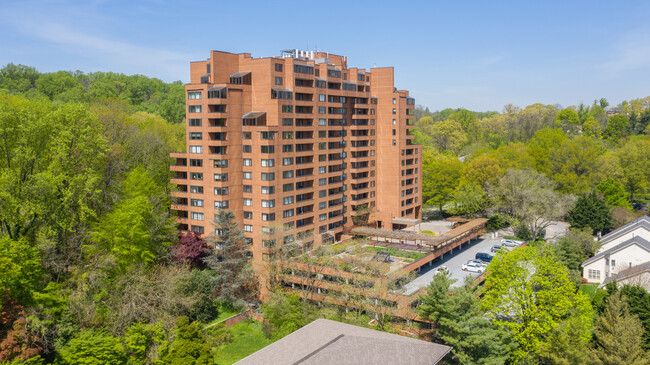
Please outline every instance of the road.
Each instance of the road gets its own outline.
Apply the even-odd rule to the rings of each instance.
[[[476,253],[481,252],[485,252],[489,253],[492,246],[496,244],[500,244],[501,239],[486,238],[473,241],[472,244],[462,248],[462,250],[454,250],[454,254],[450,253],[445,254],[443,260],[435,261],[432,266],[424,268],[417,278],[405,285],[406,295],[410,295],[422,288],[428,286],[433,279],[435,270],[438,266],[443,265],[449,269],[451,277],[457,281],[451,285],[455,287],[464,285],[464,278],[469,275],[475,278],[479,276],[479,273],[474,273],[462,271],[462,265],[471,259],[475,258]]]

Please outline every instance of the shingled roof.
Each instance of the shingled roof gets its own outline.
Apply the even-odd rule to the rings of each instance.
[[[650,242],[639,236],[636,236],[625,241],[611,248],[604,251],[600,252],[596,255],[584,261],[582,264],[583,267],[593,262],[594,262],[607,255],[625,248],[631,245],[637,245],[642,248],[650,252]]]
[[[281,365],[298,364],[309,365],[314,364],[351,365],[372,364],[393,365],[402,364],[423,365],[436,364],[450,351],[451,347],[370,329],[323,319],[319,319],[292,333],[278,341],[235,363],[240,365],[273,364]]]

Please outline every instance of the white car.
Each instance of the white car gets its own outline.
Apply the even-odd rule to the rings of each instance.
[[[462,266],[462,270],[465,271],[473,272],[482,273],[485,271],[485,267],[482,265],[475,263],[469,263],[467,264],[463,264]]]
[[[441,265],[435,269],[434,275],[436,275],[441,273],[445,274],[449,273],[449,269],[445,266]]]
[[[509,247],[517,247],[524,243],[523,241],[520,241],[508,239],[504,239],[501,241],[502,245]]]
[[[469,260],[468,259],[467,264],[476,264],[484,267],[488,266],[486,265],[488,264],[480,260],[475,259],[473,260]]]

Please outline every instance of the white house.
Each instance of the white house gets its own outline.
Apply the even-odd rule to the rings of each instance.
[[[588,259],[582,263],[583,271],[583,277],[593,283],[602,283],[607,279],[625,270],[650,262],[650,217],[644,216],[602,237],[600,241],[601,245],[596,255]]]
[[[611,281],[616,281],[618,286],[625,285],[638,285],[650,292],[650,261],[640,265],[634,266],[631,268],[623,270],[605,279],[601,285],[602,287],[606,284]]]

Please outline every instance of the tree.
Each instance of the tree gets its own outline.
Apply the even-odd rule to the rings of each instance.
[[[575,130],[576,126],[581,125],[581,119],[579,115],[574,109],[566,108],[559,112],[556,117],[555,122],[555,126],[560,128],[564,131],[568,133]]]
[[[461,125],[457,122],[452,120],[447,120],[434,124],[431,128],[431,136],[435,145],[440,152],[449,151],[453,153],[458,153],[461,148],[467,143],[467,137],[463,130]]]
[[[650,349],[650,293],[641,286],[639,285],[629,285],[627,284],[618,290],[621,294],[628,306],[630,313],[638,317],[644,329],[644,332],[642,337],[644,342],[643,346],[646,350]]]
[[[650,154],[646,153],[650,148],[650,139],[634,138],[629,141],[622,147],[615,152],[620,160],[620,165],[623,170],[623,176],[622,181],[630,195],[630,199],[633,201],[637,193],[645,190],[650,183],[648,173],[650,170]]]
[[[599,123],[594,119],[595,118],[591,116],[587,118],[587,120],[583,123],[582,128],[583,134],[587,136],[592,137],[597,139],[601,137],[602,131],[602,129]]]
[[[533,240],[540,236],[541,231],[547,228],[553,221],[562,219],[573,202],[573,198],[569,196],[563,196],[553,190],[554,184],[543,175],[533,170],[514,170],[510,169],[497,183],[489,188],[489,194],[494,204],[494,209],[507,215],[511,220],[512,226],[517,226],[521,223],[526,225],[531,233]]]
[[[417,310],[420,315],[434,321],[433,341],[442,342],[452,347],[452,357],[454,362],[460,364],[493,364],[504,363],[508,358],[513,345],[508,334],[504,330],[497,328],[484,318],[484,313],[481,309],[480,301],[469,285],[453,289],[449,288],[454,281],[446,274],[438,274],[433,277],[433,281],[428,285],[426,294],[419,298],[421,303]]]
[[[180,236],[179,240],[171,250],[172,256],[175,260],[186,263],[195,268],[201,269],[205,268],[204,258],[208,256],[210,252],[210,248],[205,240],[196,232],[191,231],[186,234]]]
[[[369,218],[373,211],[373,208],[367,204],[362,204],[356,207],[355,213],[352,217],[353,223],[358,226],[365,226],[368,224]]]
[[[37,285],[43,274],[40,251],[28,242],[24,237],[14,240],[7,236],[1,236],[0,241],[0,279],[0,312],[3,308],[3,298],[12,298],[20,302],[28,302],[31,298],[32,291],[36,289]]]
[[[214,362],[212,350],[200,330],[200,324],[196,322],[190,323],[187,317],[178,317],[176,324],[176,337],[170,346],[169,350],[162,358],[162,363],[173,365],[179,365],[190,364],[194,365],[213,364]]]
[[[600,233],[604,234],[610,231],[612,227],[612,219],[611,214],[605,200],[592,193],[590,194],[581,196],[577,201],[574,208],[569,211],[567,215],[567,219],[571,226],[577,228],[583,228],[588,227],[595,233]]]
[[[594,255],[598,247],[598,242],[594,240],[591,229],[582,229],[570,228],[566,235],[560,238],[557,243],[552,246],[554,253],[558,260],[564,264],[568,268],[570,277],[578,284],[582,275],[580,264],[588,258]]]
[[[104,332],[90,329],[87,329],[82,331],[65,345],[58,353],[57,364],[66,365],[86,364],[90,365],[117,364],[126,364],[126,355],[125,350],[119,339]]]
[[[300,296],[287,294],[279,290],[272,293],[270,297],[262,306],[262,311],[264,312],[265,326],[265,334],[270,338],[275,339],[279,339],[297,330],[310,322],[309,318],[306,318],[302,309]]]
[[[551,153],[560,147],[567,137],[561,129],[555,128],[545,128],[537,131],[533,137],[527,142],[527,152],[532,158],[534,162],[533,166],[536,170],[545,174],[551,177]]]
[[[423,154],[423,166],[422,187],[423,201],[428,205],[437,205],[441,212],[445,204],[451,200],[454,189],[458,186],[463,164],[457,158],[438,154],[426,150]]]
[[[625,188],[621,182],[611,178],[601,181],[597,186],[597,191],[604,195],[605,200],[608,206],[613,207],[624,207],[630,209],[632,208],[630,201],[630,194],[626,192]]]
[[[565,193],[580,194],[588,191],[593,187],[596,176],[598,158],[601,152],[600,147],[592,138],[582,136],[571,139],[564,140],[561,145],[550,153],[551,163],[551,173],[550,177],[557,183],[560,190]]]
[[[488,204],[488,197],[484,190],[477,183],[469,183],[459,187],[454,194],[453,198],[454,206],[449,210],[453,214],[463,215],[473,217],[478,213],[486,209]]]
[[[218,234],[209,236],[207,241],[215,247],[213,253],[204,260],[207,266],[218,274],[215,285],[215,293],[220,300],[240,306],[244,306],[257,299],[258,281],[248,260],[248,249],[245,243],[243,231],[239,228],[239,224],[234,221],[235,215],[229,210],[219,210],[214,222]]]
[[[643,351],[641,335],[643,334],[643,328],[637,317],[631,314],[620,293],[616,293],[607,299],[607,306],[603,315],[597,317],[597,326],[594,332],[596,346],[593,353],[599,364],[607,365],[628,364],[641,365],[649,363],[648,358],[648,354]]]
[[[505,172],[505,170],[501,161],[493,156],[489,155],[482,155],[475,158],[465,164],[463,171],[462,184],[475,184],[484,189],[486,188],[488,184],[496,182]]]
[[[610,117],[607,121],[607,124],[604,133],[606,137],[616,141],[627,134],[629,120],[627,116],[622,114],[618,114]]]
[[[0,70],[0,89],[6,89],[13,92],[26,92],[36,87],[36,82],[40,76],[40,74],[35,68],[23,65],[14,65],[13,63],[9,63]]]
[[[508,329],[519,346],[512,354],[512,363],[538,358],[546,353],[543,349],[547,343],[558,336],[557,332],[563,328],[570,331],[574,346],[586,351],[590,336],[593,312],[588,298],[580,292],[576,293],[574,284],[569,280],[566,269],[555,258],[546,243],[518,248],[504,255],[497,255],[488,267],[484,288],[483,307],[489,317],[496,325]]]

